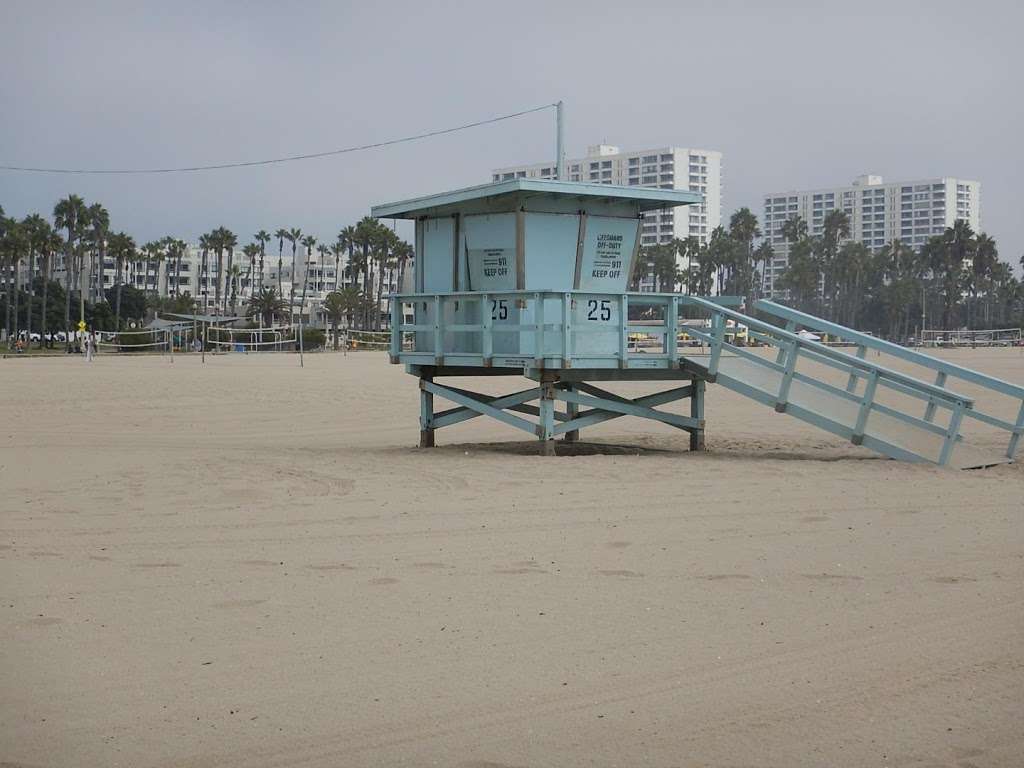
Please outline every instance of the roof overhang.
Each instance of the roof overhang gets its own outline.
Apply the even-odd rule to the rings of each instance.
[[[450,191],[443,193],[375,206],[370,210],[373,218],[391,218],[416,219],[424,216],[443,215],[454,212],[461,206],[468,203],[505,197],[525,199],[535,196],[548,196],[615,203],[631,203],[638,206],[640,212],[700,203],[704,199],[701,194],[684,190],[569,182],[550,180],[520,178]]]

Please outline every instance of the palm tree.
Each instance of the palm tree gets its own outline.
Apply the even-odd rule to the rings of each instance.
[[[323,309],[327,317],[331,324],[333,339],[333,348],[336,352],[339,347],[339,342],[338,325],[345,316],[348,309],[348,303],[343,293],[339,291],[334,291],[327,294],[323,304]]]
[[[52,234],[52,229],[47,221],[37,214],[33,214],[26,217],[22,223],[27,240],[28,248],[28,309],[26,321],[27,337],[29,345],[31,344],[31,329],[32,315],[35,295],[34,290],[35,276],[38,271],[37,257],[43,257],[45,264],[45,253]],[[40,334],[40,349],[43,343],[43,338]]]
[[[283,257],[283,246],[284,240],[288,238],[288,230],[283,228],[279,228],[274,235],[278,240],[279,244],[279,254],[277,274],[278,281],[277,294],[279,296],[283,296],[282,283]]]
[[[222,227],[218,227],[209,234],[212,246],[216,253],[217,263],[217,272],[215,285],[214,309],[219,312],[220,304],[222,283],[224,279],[224,266],[223,259],[225,243],[224,233],[227,231]]]
[[[974,231],[966,221],[959,219],[954,222],[954,226],[947,228],[943,234],[932,237],[925,245],[923,250],[929,257],[933,274],[940,282],[943,302],[942,321],[944,329],[949,329],[953,319],[953,314],[964,288],[964,279],[975,245]]]
[[[13,305],[13,324],[8,320],[7,325],[9,345],[14,346],[19,338],[19,322],[20,264],[23,254],[30,246],[25,225],[11,218],[4,221],[3,232],[3,240],[0,245],[5,260],[13,274],[7,281],[8,304],[8,318]],[[13,302],[10,298],[13,289]]]
[[[284,313],[287,308],[286,302],[276,293],[275,288],[261,288],[259,293],[250,298],[247,312],[248,316],[260,316],[265,326],[273,326],[276,318]]]
[[[320,257],[319,261],[320,273],[320,278],[317,284],[316,290],[321,292],[325,290],[326,272],[325,267],[327,256],[332,253],[332,248],[325,244],[319,244],[316,249]],[[335,269],[335,276],[337,273]]]
[[[378,224],[373,240],[373,251],[377,272],[377,286],[375,296],[375,304],[373,328],[379,331],[381,327],[381,318],[380,305],[383,300],[385,277],[393,267],[393,260],[392,251],[398,240],[397,235],[390,229],[383,225]]]
[[[292,228],[287,231],[286,238],[290,241],[292,248],[292,259],[291,282],[289,301],[289,308],[293,307],[294,303],[295,287],[295,282],[297,278],[296,259],[297,246],[301,240],[302,236],[301,230],[297,228]]]
[[[999,263],[997,246],[994,239],[985,233],[979,233],[976,238],[971,270],[973,280],[974,294],[972,298],[972,306],[976,303],[978,288],[984,288],[986,296],[986,312],[985,325],[989,322],[989,316],[990,303],[988,299],[991,293],[990,289],[993,271]],[[968,327],[974,327],[969,316],[968,321]]]
[[[255,266],[256,259],[260,252],[260,247],[254,243],[250,243],[243,247],[243,254],[247,257],[249,264],[249,269],[247,274],[249,285],[249,292],[250,298],[254,293],[254,288],[255,284],[253,275]]]
[[[227,251],[227,271],[229,278],[232,271],[234,249],[238,242],[236,235],[228,229],[221,227],[221,236],[224,247]],[[226,287],[225,292],[225,314],[227,309],[228,291]],[[232,299],[232,312],[234,312],[234,299]]]
[[[354,233],[355,241],[361,249],[359,264],[362,274],[362,294],[372,302],[371,248],[376,232],[381,225],[375,219],[366,216],[356,225]],[[368,327],[370,323],[370,302],[364,305],[365,309],[363,327]]]
[[[237,264],[232,264],[228,269],[228,283],[230,296],[231,300],[232,314],[234,314],[236,304],[238,284],[241,276],[241,267]]]
[[[75,241],[80,238],[84,228],[87,214],[86,206],[82,198],[77,195],[69,194],[67,198],[62,199],[54,206],[53,215],[56,229],[66,229],[64,268],[65,274],[65,315],[66,349],[70,353],[71,343],[70,305],[71,299],[71,280],[75,246]]]
[[[300,319],[304,311],[306,297],[309,280],[309,270],[312,253],[317,241],[314,236],[310,235],[302,238],[301,243],[305,250],[305,264],[303,272],[302,292],[300,303]],[[294,284],[294,275],[293,277],[293,286]]]
[[[94,246],[91,262],[96,265],[91,271],[92,284],[90,288],[90,295],[93,301],[97,301],[102,294],[102,285],[103,265],[106,254],[106,242],[109,234],[110,220],[109,213],[102,204],[96,203],[88,207],[87,214],[90,238]]]
[[[174,241],[175,276],[175,286],[174,295],[176,298],[180,296],[180,272],[182,259],[187,250],[187,244],[182,240],[179,239]]]
[[[730,217],[729,234],[738,247],[737,254],[742,257],[738,261],[738,279],[733,287],[738,294],[750,295],[754,288],[754,240],[761,236],[757,218],[747,207],[742,207]]]
[[[209,251],[213,249],[214,243],[211,233],[200,236],[199,241],[199,246],[201,250],[201,265],[200,272],[201,276],[200,285],[203,295],[203,312],[205,315],[207,311],[208,291],[208,257]]]
[[[127,263],[137,260],[137,251],[134,239],[122,231],[111,236],[111,249],[115,255],[115,279],[116,283],[115,294],[115,330],[120,331],[122,285],[124,268]]]
[[[334,255],[335,263],[335,290],[340,290],[343,284],[342,277],[340,270],[340,260],[345,248],[341,241],[339,240],[330,247],[330,252]]]
[[[353,271],[353,259],[357,236],[356,228],[350,225],[342,229],[338,235],[338,244],[339,248],[347,250],[348,254],[348,263],[346,267],[346,272],[348,273],[353,285],[355,285],[355,274]]]
[[[51,230],[43,251],[42,285],[41,328],[41,344],[47,343],[48,286],[51,278],[53,259],[54,255],[60,250],[63,244],[62,236],[57,232]],[[52,342],[46,345],[52,348]]]
[[[820,268],[824,278],[824,286],[823,297],[827,304],[830,312],[834,312],[832,308],[836,299],[836,284],[837,280],[835,274],[840,242],[850,236],[850,221],[849,216],[845,211],[836,209],[829,212],[824,218],[822,235],[819,248]]]
[[[780,230],[784,239],[792,245],[808,235],[807,221],[798,215],[794,215],[783,222]]]
[[[259,287],[262,288],[264,276],[264,268],[266,244],[271,240],[271,235],[262,229],[254,235],[254,239],[259,243]],[[250,280],[250,296],[256,295],[251,281]]]
[[[5,238],[9,220],[5,216],[3,207],[0,205],[0,275],[2,275],[7,268],[7,258],[5,248]],[[5,332],[9,332],[10,324],[11,307],[10,294],[10,283],[9,276],[5,276],[3,281],[4,289],[4,299],[5,313],[3,329]]]
[[[150,241],[142,246],[142,253],[144,257],[143,291],[148,292],[150,281],[150,272],[153,268],[154,263],[157,262],[161,253],[161,243],[154,241]],[[154,293],[156,293],[156,286],[154,280]]]

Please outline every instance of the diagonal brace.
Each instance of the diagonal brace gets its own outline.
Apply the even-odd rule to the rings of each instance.
[[[615,399],[583,395],[578,393],[558,390],[555,394],[556,399],[593,408],[575,419],[565,422],[554,429],[556,434],[606,421],[626,415],[652,419],[685,430],[704,429],[704,420],[655,410],[653,406],[692,396],[693,387],[688,385],[628,401],[612,394]]]
[[[536,387],[507,395],[499,396],[492,396],[452,387],[445,387],[450,391],[499,409],[507,409],[537,415],[537,409],[522,404],[536,399],[540,396]],[[484,415],[478,411],[465,406],[439,411],[434,417],[434,427],[438,428],[455,424]]]
[[[469,393],[440,385],[426,380],[421,380],[421,388],[431,393],[445,398],[457,404],[483,415],[489,416],[508,425],[527,432],[536,436],[538,428],[536,424],[525,419],[513,415],[491,404],[482,402],[473,396],[479,397],[478,393]],[[506,397],[513,398],[523,398],[526,393],[517,393]],[[528,399],[533,399],[537,397],[537,389],[530,390],[533,397]],[[434,428],[440,426],[435,417],[434,422]],[[449,418],[457,415],[452,413]],[[450,421],[446,423],[456,423]]]

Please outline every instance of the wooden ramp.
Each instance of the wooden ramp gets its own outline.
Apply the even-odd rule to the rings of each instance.
[[[772,303],[761,300],[755,307],[784,321],[784,328],[694,297],[687,302],[704,307],[712,317],[710,329],[687,329],[689,334],[705,341],[712,351],[707,358],[686,360],[707,379],[788,415],[892,458],[963,468],[975,468],[1013,461],[1024,430],[1024,388]],[[748,328],[748,338],[773,348],[774,354],[738,345],[724,333],[729,324]],[[983,424],[988,430],[977,443],[964,438],[967,420]],[[828,346],[799,333],[800,328],[847,342],[847,347]],[[917,377],[922,369],[935,375],[933,383]],[[992,411],[1017,413],[1013,422]],[[881,364],[883,353],[893,359],[895,366]],[[1001,398],[1007,401],[993,407],[991,401]]]

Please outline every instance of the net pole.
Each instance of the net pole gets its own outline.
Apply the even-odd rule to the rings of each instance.
[[[300,362],[300,367],[304,369],[304,351],[303,328],[302,318],[300,309],[299,324],[298,328],[299,332],[299,340]]]
[[[201,346],[202,354],[202,363],[205,364],[205,352],[208,336],[207,327],[204,321],[203,330],[203,337]]]

